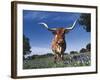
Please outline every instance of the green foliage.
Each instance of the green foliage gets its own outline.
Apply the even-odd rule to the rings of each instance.
[[[47,56],[43,55],[41,58],[41,54],[39,58],[39,54],[37,58],[36,56],[34,59],[23,60],[23,69],[36,69],[40,68],[38,69],[43,68],[50,68],[65,67],[73,67],[86,66],[90,66],[91,62],[90,57],[90,52],[87,52],[83,54],[78,53],[80,54],[68,54],[64,55],[64,61],[59,61],[56,63],[54,63],[54,56]],[[46,57],[43,57],[44,56]]]
[[[29,54],[31,52],[30,48],[31,49],[30,43],[29,42],[29,38],[27,38],[24,34],[23,37],[23,55]]]
[[[70,54],[78,54],[78,52],[76,51],[70,51]]]
[[[91,50],[91,43],[88,43],[86,46],[86,48],[82,48],[80,51],[80,53],[90,52]]]
[[[91,49],[91,45],[89,42],[84,49],[83,47],[80,51],[80,52],[75,51],[71,51],[70,54],[66,53],[64,55],[64,61],[57,61],[57,63],[54,63],[54,55],[52,53],[48,53],[43,55],[35,55],[29,57],[31,58],[23,59],[23,69],[35,69],[46,68],[50,68],[65,67],[73,67],[86,66],[90,66],[91,64],[91,55],[89,49]]]
[[[54,55],[51,53],[46,53],[48,54],[40,55],[32,55],[30,59],[41,58],[50,57]]]
[[[80,53],[84,53],[88,51],[84,48],[83,47],[80,51]]]
[[[91,51],[91,44],[89,42],[86,46],[86,49],[89,51]]]
[[[80,25],[84,25],[82,26],[87,32],[91,32],[91,15],[90,14],[86,14],[82,13],[79,20]]]

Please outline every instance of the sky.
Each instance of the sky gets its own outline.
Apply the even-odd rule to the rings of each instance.
[[[71,26],[74,22],[74,21],[80,17],[81,13],[69,12],[57,12],[45,11],[41,11],[27,10],[23,10],[23,34],[27,37],[29,38],[32,52],[31,53],[30,55],[36,54],[41,55],[41,54],[50,53],[52,52],[51,47],[51,43],[54,36],[52,33],[53,32],[48,31],[46,28],[39,24],[41,22],[45,22],[49,27],[50,28],[54,28],[63,27],[65,28]],[[90,32],[86,32],[78,22],[75,26],[75,28],[67,34],[65,35],[66,39],[67,47],[65,52],[69,52],[73,50],[74,51],[79,51],[81,48],[86,47],[87,44],[90,43],[91,34]]]

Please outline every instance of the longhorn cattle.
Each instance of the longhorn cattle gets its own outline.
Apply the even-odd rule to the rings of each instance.
[[[55,63],[60,60],[64,60],[64,51],[66,50],[66,46],[65,35],[67,33],[74,28],[77,21],[78,20],[76,20],[71,27],[65,28],[59,27],[61,28],[49,28],[47,24],[43,22],[39,23],[40,24],[44,26],[46,29],[47,27],[47,30],[51,31],[54,35],[54,39],[52,41],[52,47],[51,45],[52,50],[54,53],[54,61]]]

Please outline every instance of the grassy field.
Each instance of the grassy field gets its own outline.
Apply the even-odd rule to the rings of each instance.
[[[36,69],[40,68],[38,69],[43,68],[50,68],[65,67],[71,67],[86,66],[90,66],[91,64],[90,56],[90,52],[86,52],[88,53],[73,54],[67,55],[69,54],[65,55],[64,56],[64,61],[60,61],[56,63],[54,63],[54,59],[53,56],[41,56],[43,57],[39,56],[38,57],[31,59],[27,59],[23,60],[23,69]]]

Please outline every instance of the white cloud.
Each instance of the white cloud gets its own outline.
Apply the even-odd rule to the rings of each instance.
[[[38,20],[44,19],[49,17],[49,15],[41,13],[42,12],[37,12],[33,11],[35,12],[30,12],[24,15],[24,18],[27,19],[34,19],[32,20],[36,19],[40,19]]]

